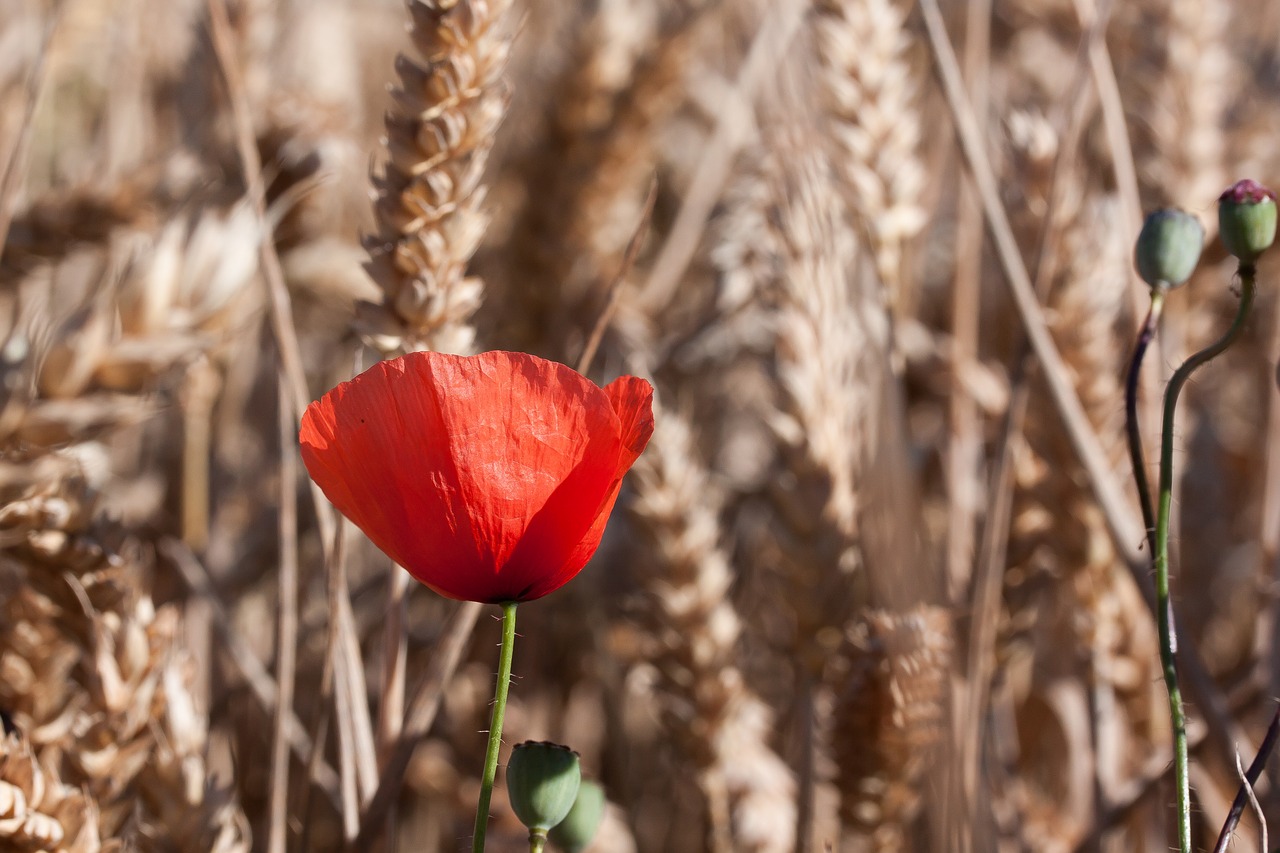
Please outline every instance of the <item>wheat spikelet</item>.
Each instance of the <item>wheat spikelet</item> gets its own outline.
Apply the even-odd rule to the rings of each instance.
[[[103,833],[113,838],[131,836],[143,802],[160,827],[137,840],[146,849],[162,849],[165,844],[235,853],[248,850],[247,825],[237,806],[208,783],[203,765],[206,724],[191,703],[185,664],[177,644],[179,613],[173,606],[157,609],[143,587],[150,573],[139,564],[143,552],[110,528],[93,525],[94,481],[102,481],[83,465],[66,464],[64,477],[31,484],[3,504],[6,549],[0,561],[0,670],[6,677],[0,687],[0,705],[8,710],[42,759],[56,764],[65,780],[80,785],[96,803]]]
[[[877,610],[866,612],[849,632],[850,675],[835,704],[833,741],[843,822],[849,831],[870,841],[870,849],[878,851],[907,850],[904,832],[920,806],[920,788],[932,751],[944,739],[947,719],[946,706],[953,643],[950,615],[941,608],[923,605],[900,615]]]
[[[635,469],[636,496],[630,507],[633,514],[648,534],[658,569],[646,579],[653,600],[657,634],[653,643],[667,725],[694,766],[711,814],[713,850],[786,851],[793,847],[794,783],[785,765],[767,744],[772,714],[747,686],[735,662],[742,624],[728,596],[732,579],[730,563],[720,544],[719,498],[696,454],[688,423],[675,411],[661,412],[652,444]],[[716,835],[729,829],[723,812],[731,812],[731,838]]]
[[[1132,103],[1141,107],[1143,122],[1151,138],[1138,135],[1145,194],[1151,206],[1171,204],[1195,211],[1205,210],[1232,176],[1225,173],[1226,142],[1222,133],[1235,84],[1234,61],[1226,41],[1230,10],[1217,4],[1204,4],[1186,0],[1151,0],[1121,11],[1120,22],[1133,29],[1135,75],[1125,83],[1138,88]],[[1206,226],[1216,229],[1216,222],[1206,222]]]
[[[850,203],[874,250],[876,266],[893,305],[900,306],[907,297],[902,266],[904,245],[924,226],[923,194],[924,174],[918,155],[920,128],[912,70],[906,55],[912,41],[904,25],[909,4],[883,0],[822,0],[813,19],[818,56],[821,64],[820,80],[838,147],[834,165],[848,187]]]
[[[768,530],[749,536],[744,545],[761,569],[759,594],[768,597],[770,618],[762,624],[768,642],[786,657],[786,674],[799,698],[790,699],[804,737],[800,747],[802,774],[800,832],[836,830],[834,810],[825,806],[825,735],[829,721],[826,680],[839,667],[842,630],[862,593],[860,507],[857,483],[867,449],[876,445],[877,405],[869,373],[883,351],[883,299],[863,291],[861,282],[874,280],[874,272],[859,267],[859,246],[845,223],[847,213],[824,153],[799,133],[780,130],[766,137],[773,147],[763,153],[758,173],[740,179],[762,185],[736,190],[731,197],[756,208],[732,214],[732,243],[722,243],[716,252],[726,300],[733,290],[744,291],[739,298],[769,305],[775,389],[759,403],[773,434],[777,462],[766,478]]]
[[[103,257],[79,254],[57,269],[59,288],[24,283],[22,292],[44,298],[44,310],[29,310],[10,328],[5,353],[6,411],[0,422],[0,439],[19,443],[29,451],[82,441],[104,430],[141,422],[155,409],[149,393],[167,373],[204,355],[216,355],[258,307],[261,298],[256,289],[256,246],[263,236],[247,204],[239,204],[226,211],[211,209],[167,222],[158,234],[116,233]]]
[[[786,475],[776,480],[772,496],[781,526],[776,559],[797,616],[794,643],[816,657],[805,664],[820,673],[826,653],[812,642],[822,630],[843,625],[851,606],[849,576],[858,563],[858,502],[855,484],[863,441],[871,441],[872,405],[863,371],[869,338],[849,280],[856,270],[857,244],[843,224],[844,209],[832,186],[826,160],[794,145],[775,152],[770,185],[772,207],[760,221],[776,223],[772,238],[781,255],[770,264],[778,277],[762,284],[778,307],[775,322],[779,400],[767,417],[780,443]]]
[[[367,268],[385,294],[382,306],[362,305],[361,329],[383,352],[421,348],[462,353],[471,348],[475,332],[469,321],[481,299],[483,285],[478,279],[466,277],[466,266],[482,238],[488,220],[480,210],[485,194],[480,184],[497,128],[505,113],[508,94],[502,80],[512,39],[510,22],[505,21],[511,0],[414,0],[408,5],[413,18],[412,39],[419,58],[398,57],[396,67],[400,82],[386,120],[388,156],[382,175],[375,177],[377,233],[365,239],[372,258]]]
[[[52,853],[113,853],[125,849],[123,840],[103,840],[95,801],[82,789],[64,783],[58,778],[55,769],[42,764],[29,743],[16,733],[6,733],[0,741],[0,842],[6,849],[18,851],[48,851]]]

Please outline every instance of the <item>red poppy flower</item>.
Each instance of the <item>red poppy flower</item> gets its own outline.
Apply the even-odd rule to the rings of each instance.
[[[645,380],[625,375],[602,389],[566,366],[521,353],[489,352],[470,357],[420,352],[377,364],[308,406],[299,433],[304,464],[331,502],[387,554],[420,581],[446,597],[490,603],[532,600],[550,593],[574,577],[597,549],[624,475],[645,447],[653,431],[652,388]]]

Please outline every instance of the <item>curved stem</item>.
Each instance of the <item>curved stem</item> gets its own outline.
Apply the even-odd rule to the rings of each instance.
[[[1129,452],[1143,517],[1149,551],[1152,556],[1155,552],[1155,513],[1142,443],[1138,407],[1138,393],[1142,362],[1158,326],[1167,290],[1162,287],[1154,287],[1151,292],[1151,302],[1147,316],[1135,344],[1126,379],[1125,393],[1126,411],[1126,428]]]
[[[1239,335],[1254,297],[1256,268],[1242,264],[1239,269],[1242,290],[1239,308],[1232,326],[1218,341],[1188,358],[1173,375],[1166,390],[1163,414],[1158,508],[1155,532],[1155,563],[1158,624],[1162,669],[1169,697],[1170,715],[1173,732],[1174,767],[1180,853],[1191,853],[1190,807],[1186,723],[1177,677],[1175,658],[1177,646],[1170,596],[1168,561],[1168,539],[1173,480],[1174,413],[1180,391],[1195,370],[1224,351]]]
[[[487,828],[492,791],[494,785],[501,742],[501,736],[512,666],[515,635],[515,621],[517,602],[505,602],[500,605],[503,613],[502,632],[498,673],[480,794],[477,809],[473,839],[473,853],[483,853]]]

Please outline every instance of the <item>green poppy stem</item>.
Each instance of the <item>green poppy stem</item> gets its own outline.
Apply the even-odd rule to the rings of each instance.
[[[501,738],[511,673],[515,638],[515,622],[517,602],[506,602],[501,604],[503,619],[498,673],[480,794],[477,809],[473,839],[473,853],[483,853],[493,787],[495,782],[501,742]]]
[[[545,832],[531,832],[529,838],[529,849],[530,853],[543,853],[547,840],[547,836]]]
[[[1242,287],[1239,309],[1231,327],[1218,341],[1188,358],[1173,375],[1166,390],[1163,415],[1158,508],[1155,529],[1155,564],[1158,626],[1162,669],[1168,694],[1173,735],[1175,790],[1180,853],[1192,853],[1186,720],[1179,688],[1175,658],[1177,649],[1176,634],[1170,600],[1168,541],[1173,482],[1174,415],[1180,391],[1195,370],[1224,351],[1239,336],[1254,298],[1256,270],[1252,265],[1241,264],[1239,271]]]
[[[1155,513],[1142,444],[1137,405],[1138,390],[1140,382],[1141,367],[1146,351],[1154,337],[1162,311],[1167,290],[1163,287],[1152,287],[1150,308],[1135,345],[1126,380],[1126,430],[1130,455],[1149,547],[1149,554],[1155,555]]]

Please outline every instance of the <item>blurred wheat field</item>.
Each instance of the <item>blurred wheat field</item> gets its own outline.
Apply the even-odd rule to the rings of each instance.
[[[1142,594],[1150,573],[1124,439],[1123,373],[1147,297],[1130,262],[1143,211],[1177,204],[1213,228],[1216,195],[1238,177],[1280,181],[1280,7],[1262,0],[951,0],[4,0],[0,19],[0,851],[451,851],[469,849],[499,636],[495,609],[447,601],[411,582],[323,501],[298,464],[296,422],[305,403],[377,359],[416,349],[526,351],[586,368],[597,382],[625,372],[650,377],[658,390],[657,432],[626,484],[600,553],[570,586],[523,608],[505,739],[566,742],[610,798],[594,851],[1165,851],[1170,845],[1169,726],[1153,619]],[[1243,340],[1189,385],[1177,431],[1174,584],[1191,729],[1196,843],[1209,850],[1280,694],[1280,413],[1274,381],[1280,344],[1274,258],[1262,259],[1260,298]],[[1225,329],[1236,308],[1232,261],[1212,239],[1192,284],[1173,294],[1141,391],[1148,459],[1154,459],[1160,392],[1174,366]],[[489,850],[524,851],[524,832],[497,791]],[[1247,813],[1232,849],[1259,849],[1259,820]],[[1257,789],[1264,815],[1280,814],[1275,777]]]

